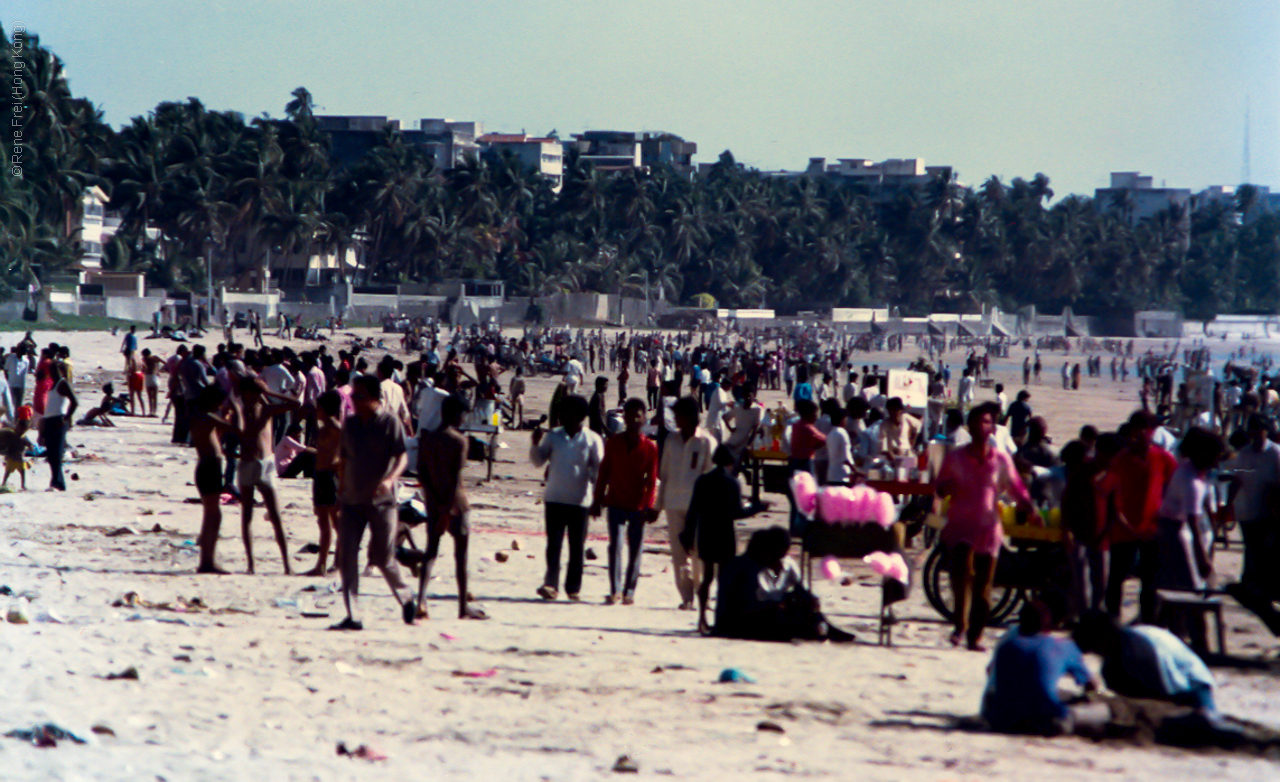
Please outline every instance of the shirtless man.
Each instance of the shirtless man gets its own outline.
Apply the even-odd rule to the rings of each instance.
[[[196,452],[195,482],[203,509],[203,520],[198,542],[200,553],[198,573],[226,574],[228,572],[216,565],[215,554],[222,517],[220,500],[223,486],[223,455],[220,432],[232,429],[232,425],[218,414],[228,397],[216,383],[202,389],[191,416],[190,429],[191,442]]]
[[[239,401],[234,405],[235,421],[242,448],[242,456],[237,471],[237,481],[241,495],[242,531],[248,564],[247,573],[254,574],[254,561],[250,528],[252,520],[255,487],[260,492],[281,553],[285,573],[291,576],[292,572],[274,484],[275,468],[273,456],[274,444],[272,424],[274,417],[299,408],[298,399],[269,391],[259,378],[245,377],[239,383]]]
[[[465,465],[468,446],[467,439],[458,429],[466,409],[465,402],[454,395],[442,401],[441,426],[436,431],[421,433],[418,455],[418,470],[428,517],[426,550],[420,574],[417,604],[419,618],[428,618],[425,596],[426,588],[442,537],[447,532],[453,536],[460,619],[488,619],[487,615],[479,609],[468,607],[468,580],[467,557],[469,537],[469,504],[462,483],[462,471]]]
[[[316,566],[302,575],[323,576],[327,573],[328,554],[333,540],[333,531],[337,529],[338,513],[337,489],[340,464],[341,429],[340,416],[342,400],[337,391],[330,390],[319,396],[316,402],[316,436],[315,441],[316,465],[313,477],[313,503],[320,531],[319,554]],[[338,555],[335,550],[334,562],[338,562]]]

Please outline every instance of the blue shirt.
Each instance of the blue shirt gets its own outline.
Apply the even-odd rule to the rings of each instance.
[[[793,394],[793,401],[797,402],[801,400],[813,401],[813,387],[807,380],[796,385]]]
[[[1078,684],[1083,685],[1089,681],[1090,675],[1079,649],[1074,642],[1046,634],[1024,635],[1015,628],[1008,631],[995,647],[989,669],[989,677],[982,705],[982,716],[997,730],[1016,729],[1019,725],[1064,717],[1068,711],[1057,693],[1058,682],[1064,675],[1071,675]]]
[[[1163,628],[1140,624],[1122,628],[1120,654],[1103,661],[1102,674],[1110,690],[1125,696],[1167,700],[1213,711],[1215,707],[1213,676],[1202,660],[1178,638]]]

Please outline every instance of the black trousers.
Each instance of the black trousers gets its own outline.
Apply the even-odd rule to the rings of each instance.
[[[186,444],[189,436],[189,413],[187,400],[180,395],[176,395],[172,400],[174,418],[171,442],[177,444]]]
[[[569,550],[564,585],[567,594],[578,594],[581,589],[584,565],[584,550],[588,521],[588,509],[581,506],[550,502],[545,504],[545,522],[547,539],[546,552],[546,572],[543,584],[557,590],[559,585],[561,551],[564,538],[568,537]]]
[[[1155,619],[1156,589],[1156,579],[1160,565],[1160,549],[1158,540],[1134,542],[1116,543],[1111,544],[1110,564],[1106,596],[1106,611],[1113,616],[1120,616],[1124,582],[1131,574],[1137,576],[1141,582],[1140,593],[1140,622],[1153,623]]]

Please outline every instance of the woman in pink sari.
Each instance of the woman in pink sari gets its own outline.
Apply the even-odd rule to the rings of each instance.
[[[44,415],[48,394],[54,383],[51,370],[51,352],[48,347],[41,350],[40,359],[36,366],[35,372],[36,382],[33,399],[33,407],[37,415]]]

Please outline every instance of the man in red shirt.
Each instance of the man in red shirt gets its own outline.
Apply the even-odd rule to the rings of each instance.
[[[826,445],[826,435],[817,429],[816,423],[818,411],[817,405],[811,400],[799,399],[794,406],[800,419],[792,425],[790,437],[790,451],[789,466],[793,474],[799,471],[814,473],[814,455]],[[804,530],[804,519],[799,512],[793,497],[788,493],[788,497],[791,503],[790,531],[793,537],[802,537]]]
[[[1159,552],[1157,516],[1166,487],[1178,464],[1172,455],[1151,441],[1158,422],[1149,411],[1134,412],[1126,427],[1130,447],[1114,457],[1107,472],[1106,488],[1114,490],[1118,515],[1108,532],[1107,538],[1110,544],[1110,563],[1106,597],[1106,611],[1115,618],[1120,615],[1124,581],[1131,573],[1140,579],[1140,621],[1147,624],[1154,622],[1156,593],[1155,580],[1159,567]]]
[[[647,411],[645,403],[639,397],[626,400],[623,410],[625,431],[607,438],[597,480],[591,514],[598,517],[603,506],[608,508],[609,543],[608,548],[610,588],[606,603],[632,605],[639,576],[645,524],[655,519],[654,504],[659,463],[657,444],[642,433]],[[628,554],[624,577],[622,541],[623,526],[626,530]]]

